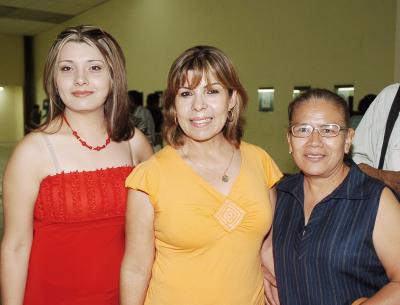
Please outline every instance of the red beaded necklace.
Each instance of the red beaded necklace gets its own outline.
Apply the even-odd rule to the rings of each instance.
[[[94,147],[90,145],[88,145],[86,141],[82,140],[77,131],[73,130],[71,126],[65,116],[63,116],[63,118],[68,126],[71,130],[73,135],[81,144],[83,146],[91,150],[99,151],[103,149],[111,142],[110,137],[108,134],[104,145]]]

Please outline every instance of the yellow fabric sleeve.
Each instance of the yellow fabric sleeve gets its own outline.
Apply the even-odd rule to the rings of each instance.
[[[264,172],[266,173],[266,183],[269,188],[273,187],[282,177],[283,175],[279,168],[272,158],[271,158],[269,154],[263,150],[262,149],[263,157],[262,155],[262,160],[264,168]]]
[[[156,158],[153,156],[148,160],[136,166],[130,174],[126,179],[125,184],[126,187],[146,193],[148,195],[153,206],[155,206],[157,202],[157,196],[160,177],[160,173],[158,164]]]

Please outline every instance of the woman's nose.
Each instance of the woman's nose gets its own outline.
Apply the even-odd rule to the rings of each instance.
[[[319,133],[319,131],[316,127],[312,132],[308,139],[310,140],[308,142],[312,145],[316,146],[321,145],[322,141],[322,137]]]
[[[77,70],[75,74],[75,81],[74,79],[75,85],[83,85],[88,84],[87,76],[86,75],[85,71],[81,70]]]
[[[195,94],[193,101],[192,108],[193,110],[200,111],[206,108],[206,102],[204,96],[201,94]]]

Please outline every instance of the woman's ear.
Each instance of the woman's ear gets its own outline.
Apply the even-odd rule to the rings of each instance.
[[[292,148],[291,139],[290,132],[287,132],[286,137],[287,135],[287,140],[289,148],[289,154],[291,154],[293,150]]]
[[[238,101],[237,98],[237,92],[235,89],[232,93],[232,94],[229,99],[228,107],[228,111],[232,110],[235,106],[237,106]]]
[[[353,128],[349,128],[347,131],[346,137],[345,139],[344,150],[345,154],[348,154],[350,151],[351,146],[352,142],[355,132]]]

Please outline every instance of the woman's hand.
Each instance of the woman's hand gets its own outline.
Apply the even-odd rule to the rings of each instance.
[[[269,271],[267,267],[263,266],[262,265],[264,280],[264,287],[265,299],[266,305],[280,305],[279,300],[277,288],[276,280],[273,274]]]
[[[274,266],[272,246],[272,229],[264,242],[261,251],[262,266],[264,281],[264,287],[265,301],[267,305],[280,305],[278,294],[277,285],[274,273]]]
[[[361,305],[368,299],[364,297],[363,297],[361,298],[360,298],[354,301],[351,305]]]

